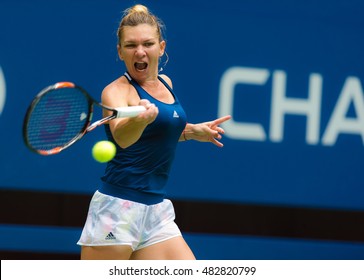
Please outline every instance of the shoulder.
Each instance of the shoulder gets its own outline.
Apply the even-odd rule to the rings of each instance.
[[[101,97],[102,101],[103,104],[111,106],[118,106],[129,103],[128,102],[129,96],[132,89],[132,87],[128,81],[123,75],[109,84],[103,89]]]
[[[126,92],[124,91],[130,88],[130,85],[126,78],[123,76],[122,76],[117,79],[113,81],[109,84],[103,89],[102,95],[107,95],[111,93],[118,92]]]
[[[165,74],[161,74],[160,76],[172,89],[173,87],[172,80],[166,75]]]

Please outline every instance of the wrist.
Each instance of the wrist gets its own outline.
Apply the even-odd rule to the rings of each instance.
[[[184,129],[182,133],[184,141],[188,141],[188,140],[186,136],[186,128],[185,131]]]
[[[185,129],[183,130],[182,135],[182,139],[185,141],[192,140],[193,138],[193,132],[192,128],[193,124],[189,123],[186,123]]]

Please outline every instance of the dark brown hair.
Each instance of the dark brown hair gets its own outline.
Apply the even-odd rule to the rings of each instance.
[[[164,26],[161,20],[149,11],[147,7],[143,5],[138,4],[124,11],[124,14],[119,26],[117,33],[118,38],[118,42],[119,46],[123,34],[123,30],[125,26],[136,26],[140,24],[148,24],[152,26],[156,27],[159,38],[159,41],[165,40],[163,38],[162,30]]]

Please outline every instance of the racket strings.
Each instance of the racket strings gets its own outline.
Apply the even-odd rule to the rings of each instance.
[[[83,133],[89,121],[90,115],[90,105],[88,99],[81,91],[76,88],[62,88],[48,92],[41,97],[36,104],[31,112],[27,127],[27,132],[28,142],[34,149],[42,151],[48,151],[59,147],[63,147],[70,143],[80,135]]]

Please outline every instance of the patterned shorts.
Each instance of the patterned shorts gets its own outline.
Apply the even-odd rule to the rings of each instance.
[[[82,232],[81,237],[77,244],[88,246],[123,245],[129,245],[134,251],[169,239],[177,236],[181,236],[181,233],[174,221],[175,215],[173,206],[170,200],[166,199],[160,203],[151,205],[147,205],[106,195],[96,191],[91,201],[86,222]]]

